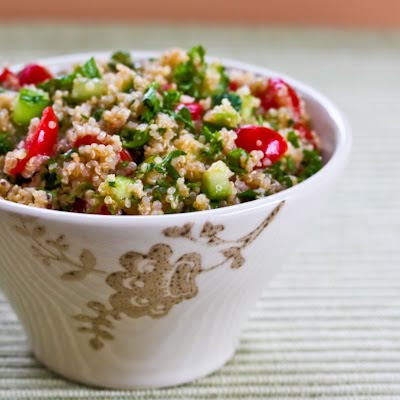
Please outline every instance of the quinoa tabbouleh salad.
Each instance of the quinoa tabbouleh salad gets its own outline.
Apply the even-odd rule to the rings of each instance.
[[[55,77],[44,65],[29,64],[16,74],[5,67],[0,74],[0,199],[42,208],[82,213],[124,215],[149,215],[187,212],[217,208],[241,203],[271,195],[299,183],[317,172],[322,166],[318,137],[311,128],[304,102],[291,86],[280,78],[265,78],[243,71],[226,69],[220,62],[205,62],[203,46],[196,46],[187,52],[177,49],[166,51],[158,58],[137,62],[127,53],[118,50],[106,61],[90,59]]]

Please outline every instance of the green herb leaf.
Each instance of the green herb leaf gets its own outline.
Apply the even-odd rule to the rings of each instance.
[[[294,185],[290,176],[296,172],[295,164],[291,156],[286,156],[280,160],[264,170],[264,172],[271,175],[271,177],[286,187],[290,187]]]
[[[203,132],[202,132],[205,137],[208,144],[208,148],[203,151],[203,154],[213,160],[218,155],[221,153],[223,147],[221,142],[220,137],[219,131],[212,131],[208,126],[204,125],[203,126]]]
[[[192,121],[191,114],[188,108],[184,107],[182,107],[178,112],[174,113],[173,112],[174,119],[183,123],[184,123],[185,127],[189,128],[193,132],[195,128],[193,123]]]
[[[128,129],[126,128],[120,132],[120,135],[123,147],[131,149],[142,147],[143,145],[147,143],[150,137],[148,131],[144,131],[132,129]]]
[[[181,94],[179,91],[175,90],[169,90],[163,93],[163,107],[164,109],[173,111],[180,100]]]
[[[238,111],[240,111],[242,104],[242,102],[240,96],[235,93],[226,93],[222,94],[212,95],[212,106],[220,105],[221,104],[223,99],[228,99],[232,106],[232,107]]]
[[[220,77],[219,87],[217,92],[217,94],[221,94],[226,92],[229,86],[229,78],[227,74],[226,75],[226,70],[224,66],[223,65],[219,65],[217,68],[218,73],[219,71]],[[238,110],[239,111],[240,107]]]
[[[241,200],[248,201],[255,200],[257,197],[257,193],[254,191],[250,189],[247,190],[242,192],[237,195]]]
[[[189,50],[188,54],[189,60],[178,65],[175,69],[173,79],[180,91],[196,98],[199,98],[201,94],[201,89],[203,84],[205,72],[205,66],[204,59],[205,51],[202,46],[195,46]]]
[[[304,179],[308,178],[313,175],[321,169],[323,165],[322,158],[318,151],[316,150],[303,150],[303,153],[304,157],[302,162],[302,166],[303,168],[300,174],[299,175],[300,179],[304,180]]]
[[[77,70],[82,76],[92,79],[95,78],[101,78],[101,74],[99,70],[95,61],[94,57],[91,57],[86,63]]]
[[[97,108],[94,112],[92,116],[94,117],[96,121],[100,121],[105,110],[106,109],[101,108]]]
[[[183,151],[179,150],[175,150],[171,152],[166,156],[165,156],[160,164],[156,164],[154,165],[154,169],[158,172],[162,173],[166,173],[170,176],[175,180],[177,180],[180,176],[173,166],[172,167],[171,163],[173,159],[182,155],[186,155],[187,154]]]
[[[294,131],[289,131],[287,135],[287,140],[292,144],[294,148],[298,148],[300,147],[297,135],[296,134]]]
[[[0,156],[6,154],[14,148],[14,144],[12,140],[11,139],[10,134],[7,132],[4,132],[0,133]]]
[[[47,92],[51,95],[52,95],[57,91],[55,90],[70,91],[72,90],[73,82],[76,77],[77,73],[72,74],[51,79],[43,83],[38,84],[37,86],[41,89]]]
[[[248,154],[244,149],[240,148],[237,148],[229,152],[226,158],[226,163],[231,171],[236,172],[234,173],[240,174],[245,173],[245,171],[241,166],[240,160],[244,155],[248,160]]]
[[[153,83],[148,87],[143,96],[143,102],[145,106],[145,110],[141,117],[147,122],[150,122],[156,115],[160,111],[161,107],[161,103],[159,98],[158,98],[156,89],[160,86],[156,83]]]
[[[109,63],[108,64],[109,68],[113,71],[117,71],[117,67],[116,69],[117,64],[122,64],[128,67],[129,68],[134,69],[134,66],[132,58],[130,54],[130,53],[122,51],[116,51],[111,55],[111,59]]]

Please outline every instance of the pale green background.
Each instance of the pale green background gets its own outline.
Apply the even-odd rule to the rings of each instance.
[[[304,399],[308,398],[335,399],[400,399],[400,127],[400,33],[346,32],[323,30],[297,30],[258,28],[194,27],[173,27],[144,24],[140,26],[112,26],[34,25],[20,24],[0,27],[0,62],[28,61],[36,57],[79,51],[118,49],[159,49],[175,46],[189,47],[202,42],[211,54],[235,58],[286,72],[316,87],[335,101],[347,115],[354,130],[354,148],[352,161],[312,235],[274,280],[255,309],[243,335],[240,347],[233,359],[220,372],[192,384],[166,390],[128,392],[96,390],[70,383],[48,372],[31,357],[22,329],[5,300],[0,297],[0,399],[67,399],[78,398],[101,399],[115,398],[122,399]]]

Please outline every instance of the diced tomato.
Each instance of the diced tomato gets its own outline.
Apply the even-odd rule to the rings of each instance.
[[[175,110],[176,111],[178,111],[185,107],[190,111],[191,117],[193,121],[197,121],[201,119],[204,111],[203,107],[200,103],[194,102],[192,103],[186,104],[182,103],[178,104]]]
[[[239,87],[239,83],[236,81],[230,81],[229,83],[229,87],[230,91],[236,91]]]
[[[292,108],[294,115],[295,121],[298,121],[300,117],[300,100],[295,90],[287,83],[283,80],[279,78],[269,78],[268,81],[268,85],[266,90],[260,97],[262,106],[266,110],[273,108],[287,107]]]
[[[4,68],[3,72],[0,75],[0,86],[10,90],[18,90],[20,87],[18,76],[7,68]]]
[[[18,74],[19,82],[21,86],[31,84],[38,84],[47,81],[53,77],[51,73],[44,67],[40,65],[36,64],[27,64]]]
[[[237,138],[235,142],[238,147],[242,148],[248,152],[255,150],[261,150],[265,155],[262,161],[264,167],[274,163],[280,159],[285,153],[288,147],[286,140],[277,132],[268,128],[260,126],[246,125],[237,129]]]
[[[96,136],[90,135],[86,135],[84,136],[79,138],[75,141],[74,146],[75,147],[77,148],[84,145],[99,144],[103,143],[102,142],[98,140]]]
[[[167,91],[173,89],[173,87],[174,87],[172,83],[166,83],[162,85],[161,88],[162,91]]]
[[[124,148],[119,154],[120,160],[123,162],[132,162],[133,160],[132,156],[131,155],[128,150]]]
[[[51,106],[44,109],[39,125],[36,130],[26,138],[24,145],[24,149],[28,152],[25,158],[18,161],[17,165],[10,172],[11,175],[17,175],[23,172],[28,161],[35,156],[53,156],[58,137],[58,120]]]
[[[112,215],[109,211],[106,205],[104,203],[101,208],[96,212],[95,213],[95,214],[106,215]]]
[[[71,212],[80,213],[86,213],[88,209],[88,204],[85,200],[81,199],[77,198],[79,199],[76,199],[70,210]]]
[[[312,143],[316,149],[318,146],[318,144],[315,137],[310,129],[303,124],[302,123],[298,123],[294,125],[295,129],[299,131],[301,137],[302,137]]]

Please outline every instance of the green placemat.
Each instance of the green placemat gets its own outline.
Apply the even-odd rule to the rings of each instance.
[[[19,24],[0,27],[0,62],[27,61],[36,57],[78,51],[114,49],[160,49],[177,45],[185,47],[202,42],[212,54],[235,58],[281,70],[314,85],[335,101],[346,112],[354,130],[354,150],[351,164],[310,238],[273,281],[256,307],[243,335],[239,349],[233,359],[217,373],[194,383],[171,389],[126,392],[99,390],[73,384],[53,375],[32,358],[22,328],[4,298],[0,297],[0,399],[111,399],[305,399],[309,398],[334,399],[400,399],[400,143],[399,115],[400,111],[400,33],[348,32],[321,30],[297,30],[256,28],[172,27],[149,24],[125,26],[35,25]]]

